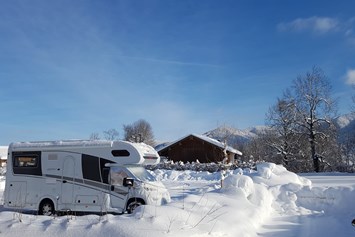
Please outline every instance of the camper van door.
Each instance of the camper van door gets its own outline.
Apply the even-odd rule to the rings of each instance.
[[[128,198],[129,192],[129,188],[123,186],[123,179],[127,177],[130,177],[128,172],[126,168],[122,167],[111,167],[110,172],[111,192],[111,205],[113,208],[117,208],[122,209],[123,212],[125,209],[125,205]]]
[[[73,157],[71,156],[65,156],[62,171],[62,189],[61,193],[62,195],[61,202],[70,204],[73,203],[74,190],[74,186],[75,166],[75,161]]]

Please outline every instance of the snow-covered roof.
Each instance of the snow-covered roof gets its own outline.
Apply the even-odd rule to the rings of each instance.
[[[43,147],[93,147],[112,146],[113,141],[101,140],[60,140],[56,141],[38,141],[20,142],[12,143],[11,146],[13,148],[22,148]]]
[[[173,142],[166,144],[166,146],[162,146],[157,149],[158,153],[159,152],[169,146],[171,146],[190,136],[193,136],[205,141],[219,147],[223,149],[225,148],[225,144],[217,140],[203,135],[195,134],[190,134],[188,135],[183,137]],[[238,155],[242,155],[242,152],[230,146],[228,146],[227,145],[226,150],[230,152]]]

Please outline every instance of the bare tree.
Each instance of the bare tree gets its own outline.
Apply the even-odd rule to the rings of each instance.
[[[331,86],[324,73],[320,68],[314,67],[311,72],[307,72],[305,76],[300,76],[295,80],[293,82],[292,90],[293,94],[290,93],[291,98],[294,102],[295,109],[297,114],[297,117],[295,122],[300,132],[308,138],[311,160],[312,158],[314,171],[319,172],[320,170],[320,161],[325,159],[324,157],[320,157],[321,151],[317,150],[318,142],[331,137],[333,133],[329,131],[336,128],[335,127],[332,121],[336,114],[336,104],[330,94],[331,90]]]
[[[340,171],[354,172],[355,170],[355,135],[354,131],[349,131],[343,135],[343,140],[341,145],[342,153],[343,157],[345,161],[345,169]]]
[[[142,142],[152,146],[156,145],[155,144],[155,142],[153,133],[151,125],[145,120],[144,119],[140,119],[132,124],[127,125],[123,125],[124,135],[124,140],[138,143]]]
[[[331,97],[331,86],[324,73],[320,68],[314,67],[311,72],[306,73],[304,76],[300,76],[293,81],[292,87],[285,91],[282,99],[278,99],[276,104],[271,108],[267,114],[267,121],[272,129],[261,138],[267,144],[272,147],[275,153],[267,154],[267,160],[276,161],[282,163],[290,170],[298,172],[303,171],[305,172],[310,171],[310,167],[313,167],[313,171],[332,170],[339,166],[341,155],[340,147],[337,138],[336,126],[333,122],[336,116],[336,103]]]
[[[115,129],[111,129],[107,130],[103,132],[104,134],[105,139],[107,140],[114,141],[112,140],[117,140],[119,136],[119,132]]]
[[[100,138],[99,133],[93,132],[95,133],[92,133],[90,134],[90,138],[88,139],[93,140],[100,140]]]
[[[341,147],[342,155],[345,161],[346,167],[345,171],[351,172],[355,172],[355,126],[348,126],[347,130],[343,132],[341,132]],[[355,113],[355,94],[353,94],[352,98],[351,113]],[[353,83],[352,87],[355,91],[355,86]]]
[[[245,144],[243,152],[243,161],[248,162],[254,162],[267,161],[272,162],[279,163],[275,161],[274,157],[270,157],[273,153],[272,148],[266,144],[264,137],[265,134],[262,134],[257,137],[253,138],[246,144]]]
[[[278,98],[276,104],[270,108],[267,114],[267,121],[272,129],[267,132],[265,138],[267,144],[273,148],[282,158],[282,164],[289,168],[289,162],[295,159],[295,153],[297,149],[297,138],[295,130],[295,126],[296,112],[293,100],[285,98],[281,99]],[[289,94],[286,91],[285,94]]]

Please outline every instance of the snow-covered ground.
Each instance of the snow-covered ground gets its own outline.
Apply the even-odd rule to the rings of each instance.
[[[153,174],[167,186],[172,196],[172,201],[166,206],[143,206],[137,209],[135,213],[122,215],[107,215],[99,216],[95,215],[48,217],[29,214],[22,214],[18,211],[6,210],[0,205],[0,236],[22,236],[26,234],[32,236],[156,236],[282,236],[355,236],[355,227],[351,227],[351,221],[355,216],[355,176],[339,174],[303,174],[299,176],[286,170],[281,166],[268,163],[258,165],[258,171],[244,170],[238,170],[227,172],[221,188],[221,173],[196,172],[188,171],[156,170]],[[5,180],[0,178],[0,202],[3,202],[3,192]]]
[[[297,212],[285,213],[275,212],[264,224],[259,232],[259,236],[264,236],[268,237],[275,236],[285,237],[302,236],[320,236],[324,237],[331,236],[355,236],[355,227],[351,227],[351,220],[355,218],[355,174],[333,173],[322,173],[320,174],[302,174],[300,175],[312,181],[312,185],[310,190],[304,190],[297,193],[298,200],[296,204],[311,211],[310,213]]]

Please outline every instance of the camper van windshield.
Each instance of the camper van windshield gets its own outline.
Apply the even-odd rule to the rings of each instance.
[[[141,181],[156,181],[155,177],[150,174],[144,167],[136,166],[138,167],[132,166],[131,167],[127,167],[130,172],[137,178]]]

